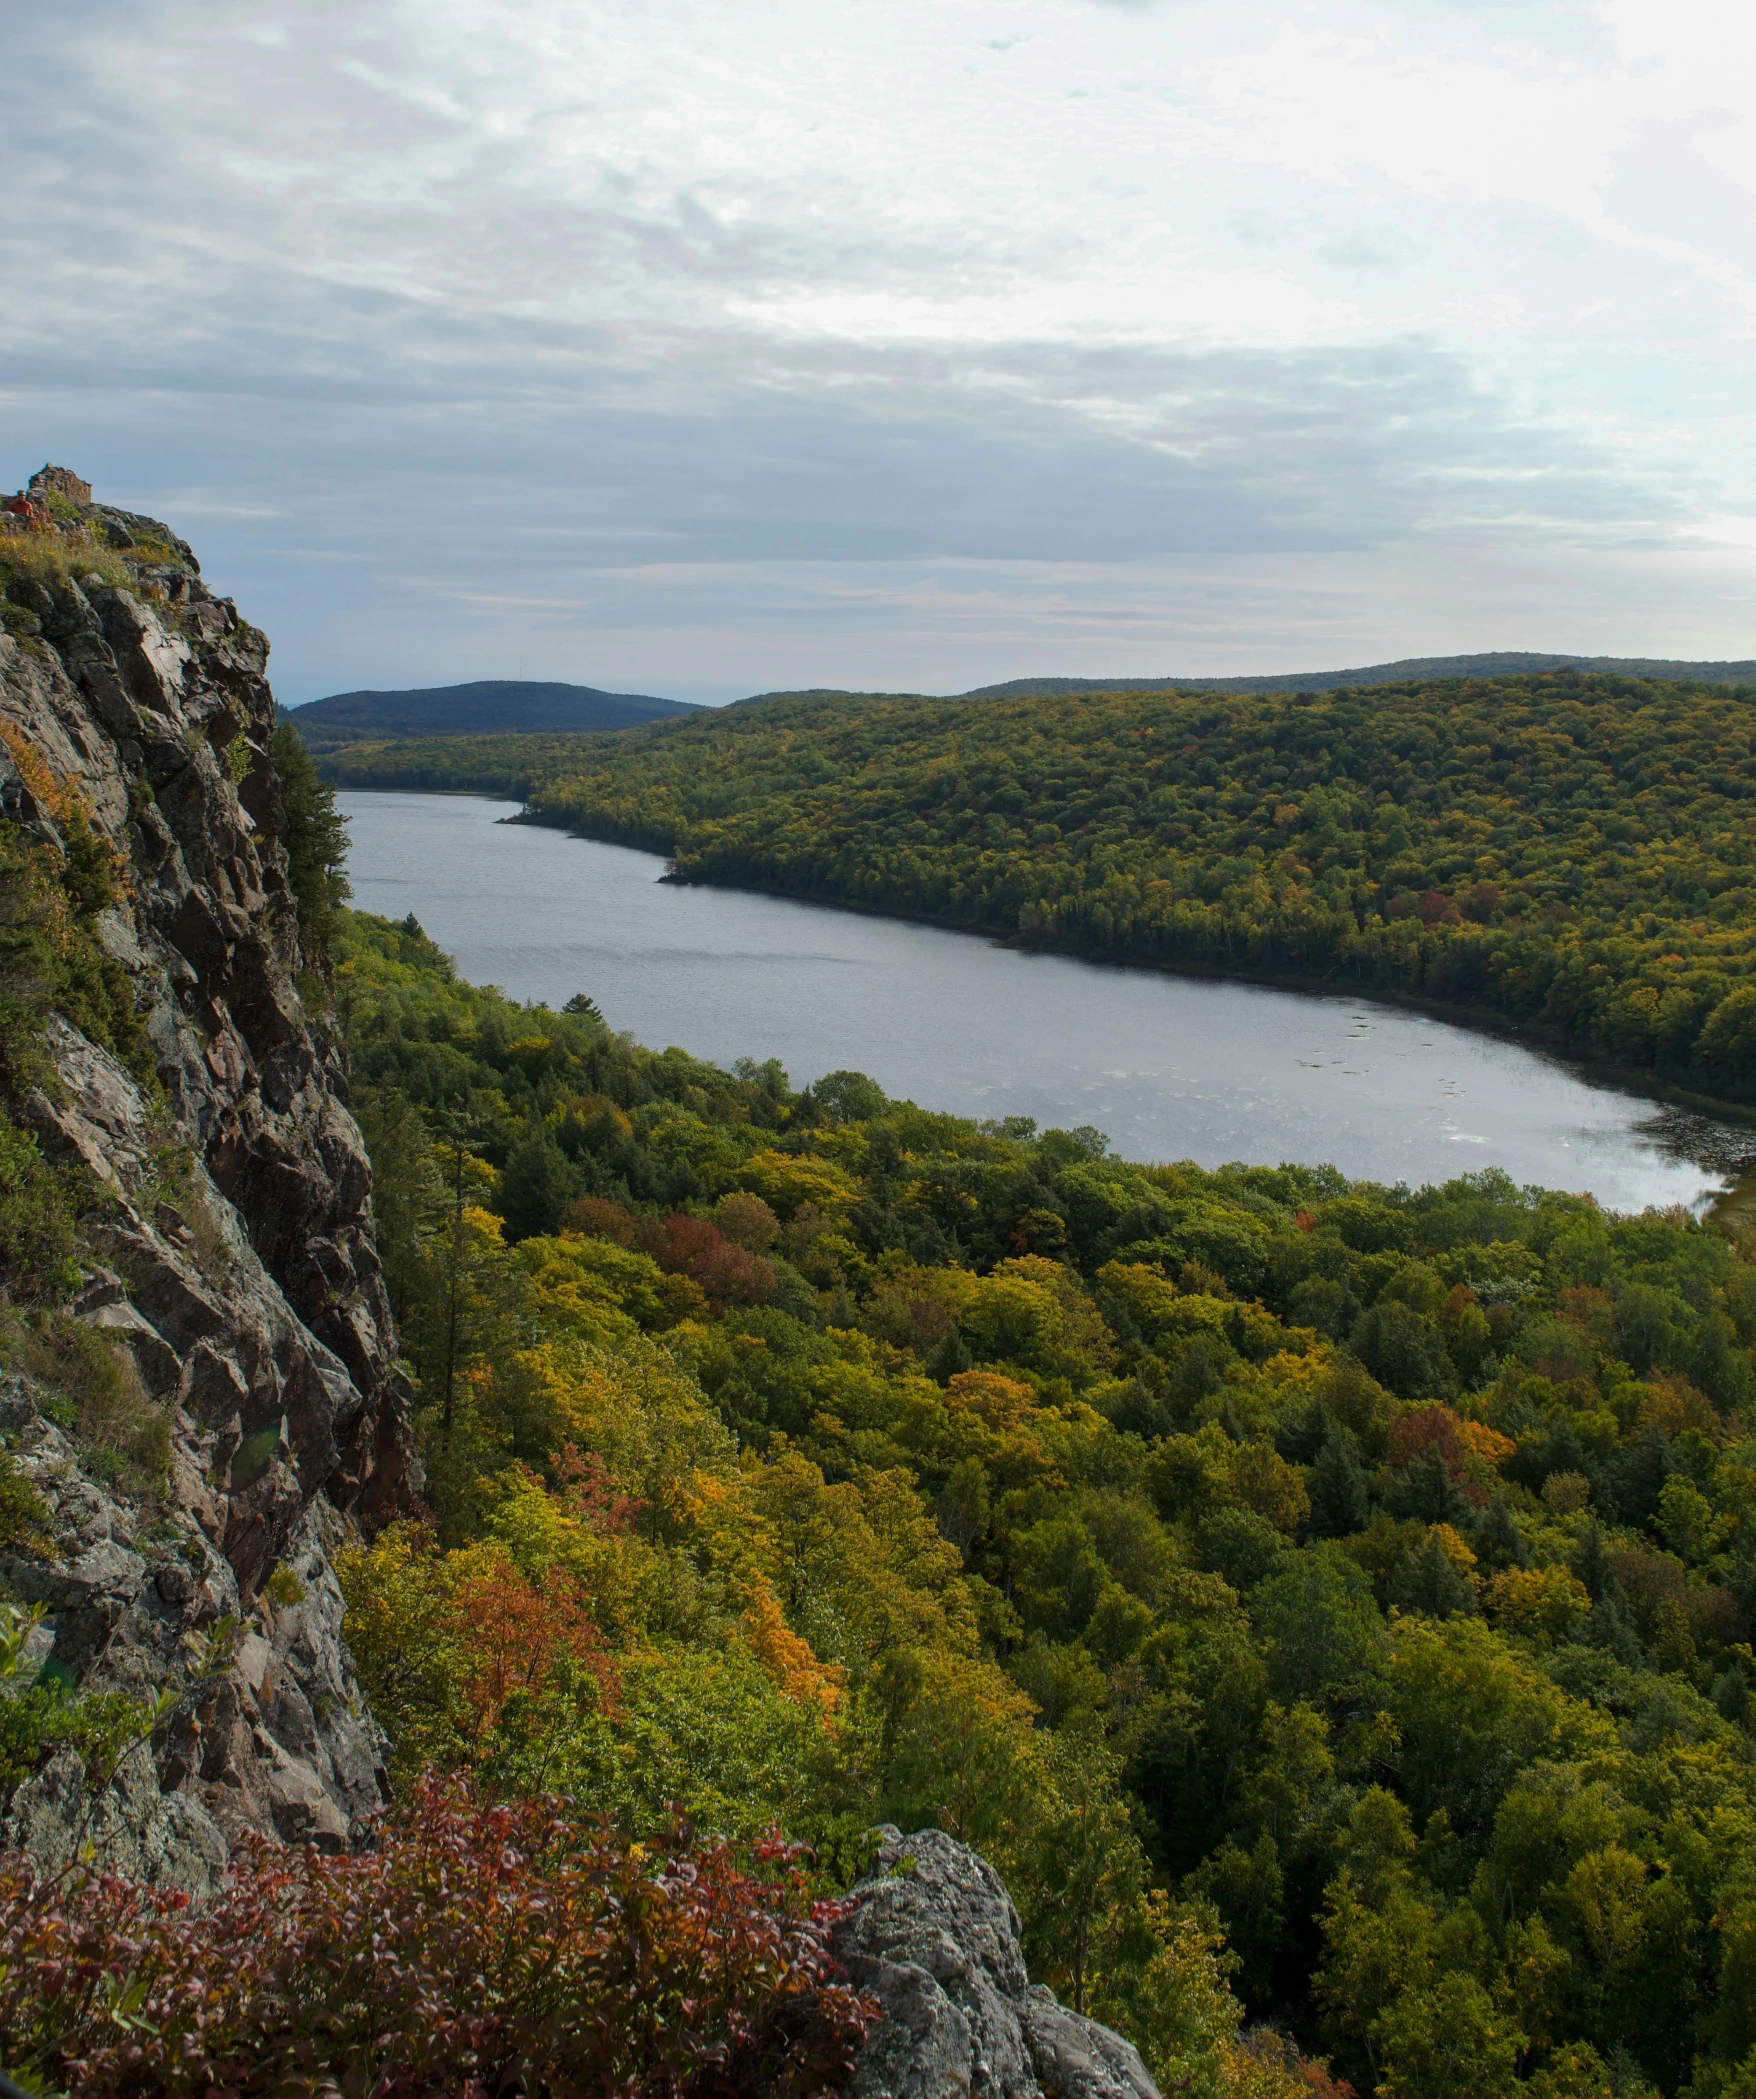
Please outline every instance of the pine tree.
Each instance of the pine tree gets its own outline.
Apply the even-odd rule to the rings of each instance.
[[[1480,1561],[1496,1569],[1527,1566],[1529,1557],[1528,1548],[1502,1493],[1496,1493],[1474,1527],[1470,1541]]]
[[[525,1136],[511,1152],[501,1177],[498,1204],[510,1242],[558,1231],[578,1190],[573,1168],[545,1125],[533,1118]]]
[[[1440,1619],[1474,1612],[1474,1596],[1465,1575],[1430,1532],[1423,1542],[1404,1555],[1392,1571],[1387,1587],[1388,1601],[1402,1610]]]
[[[1437,1444],[1428,1444],[1404,1467],[1386,1495],[1386,1505],[1394,1516],[1430,1524],[1447,1523],[1460,1528],[1473,1521],[1474,1508],[1452,1477]]]
[[[1325,1440],[1313,1466],[1309,1484],[1311,1511],[1308,1528],[1314,1537],[1344,1537],[1363,1529],[1368,1521],[1369,1504],[1366,1474],[1358,1454],[1358,1443],[1351,1431],[1332,1420]]]

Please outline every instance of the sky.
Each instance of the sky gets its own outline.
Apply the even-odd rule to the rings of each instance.
[[[1732,0],[374,0],[81,0],[79,7],[7,9],[0,296],[0,480],[14,487],[47,458],[87,475],[100,498],[167,519],[195,543],[210,582],[270,634],[279,697],[522,675],[711,701],[798,685],[951,691],[1015,676],[1267,673],[1502,647],[1712,659],[1756,656],[1756,10]]]

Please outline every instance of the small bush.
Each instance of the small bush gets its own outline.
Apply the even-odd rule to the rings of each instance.
[[[98,1331],[62,1311],[44,1311],[12,1329],[9,1352],[33,1377],[66,1402],[65,1421],[93,1469],[127,1492],[149,1496],[162,1490],[169,1466],[170,1432],[167,1417],[149,1398],[126,1351]]]
[[[54,1548],[49,1526],[51,1514],[31,1480],[26,1476],[11,1453],[0,1448],[0,1550],[34,1558],[53,1558]]]
[[[835,1908],[810,1900],[794,1851],[777,1843],[758,1848],[761,1878],[738,1869],[726,1849],[643,1851],[553,1799],[489,1807],[430,1778],[380,1831],[375,1848],[333,1858],[245,1837],[222,1890],[198,1911],[182,1891],[152,1890],[96,1873],[48,1884],[17,1854],[0,1861],[0,2056],[16,2071],[101,2099],[148,2093],[261,2095],[328,2088],[413,2095],[516,2090],[730,2099],[742,2094],[817,2095],[844,2090],[875,2008],[834,1979],[826,1943]]]
[[[74,1251],[72,1208],[66,1175],[42,1157],[34,1135],[15,1124],[0,1109],[0,1290],[18,1300],[52,1292],[69,1280]]]
[[[174,1703],[167,1692],[150,1704],[117,1692],[77,1693],[52,1659],[40,1668],[28,1658],[28,1639],[46,1617],[45,1607],[0,1603],[0,1795],[34,1773],[58,1750],[70,1748],[78,1753],[87,1784],[101,1788],[111,1783],[124,1757],[147,1739]]]

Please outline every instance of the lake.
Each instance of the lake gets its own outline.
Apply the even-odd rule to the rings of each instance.
[[[1591,1192],[1611,1208],[1701,1203],[1756,1163],[1756,1131],[1723,1125],[1584,1080],[1572,1065],[1501,1039],[1358,998],[1192,979],[1007,949],[979,937],[741,892],[664,883],[658,856],[506,821],[520,805],[465,796],[346,792],[337,798],[351,825],[350,875],[359,907],[397,919],[413,913],[469,980],[554,1007],[583,990],[616,1029],[658,1049],[674,1044],[715,1063],[778,1057],[796,1086],[838,1069],[861,1069],[893,1095],[965,1116],[1031,1116],[1041,1127],[1094,1125],[1129,1159],[1333,1163],[1350,1176],[1418,1184],[1496,1166],[1518,1181]]]

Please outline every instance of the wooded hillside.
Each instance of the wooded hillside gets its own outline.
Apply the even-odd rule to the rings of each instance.
[[[1400,2099],[1745,2094],[1756,2077],[1756,1785],[1750,1614],[1756,1607],[1756,1445],[1749,1439],[1756,1272],[1736,1242],[1683,1218],[1621,1218],[1487,1174],[1416,1193],[1348,1183],[1330,1169],[1127,1165],[1093,1132],[974,1124],[891,1101],[855,1071],[795,1091],[775,1064],[728,1071],[617,1039],[583,997],[556,1013],[460,984],[416,924],[343,918],[335,980],[375,1174],[385,1268],[414,1367],[436,1530],[396,1529],[343,1564],[350,1638],[400,1773],[433,1760],[511,1794],[558,1787],[649,1833],[679,1804],[698,1828],[754,1837],[772,1818],[812,1845],[830,1887],[858,1865],[874,1820],[939,1824],[991,1854],[1019,1902],[1033,1973],[1137,2039],[1165,2090],[1292,2095],[1343,2089],[1313,2063],[1289,2076],[1241,2047],[1213,1929],[1231,1949],[1230,1988],[1356,2088]]]
[[[1422,682],[1355,692],[1235,697],[1116,692],[956,702],[810,695],[715,712],[662,728],[527,751],[415,745],[398,754],[408,784],[493,784],[526,791],[538,819],[673,854],[679,874],[932,918],[1116,960],[1360,984],[1538,1025],[1626,1066],[1726,1099],[1756,1102],[1756,711],[1751,690],[1559,673],[1539,677]]]

